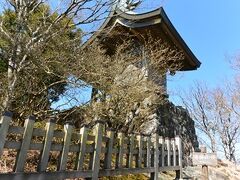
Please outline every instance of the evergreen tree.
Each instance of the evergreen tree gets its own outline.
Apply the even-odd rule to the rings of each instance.
[[[52,13],[48,5],[40,5],[35,8],[31,7],[25,7],[20,14],[20,9],[10,10],[12,9],[5,10],[0,17],[1,24],[0,39],[0,74],[1,89],[0,98],[2,106],[2,110],[10,110],[20,113],[31,113],[48,110],[52,102],[57,101],[62,93],[64,93],[70,73],[68,69],[75,60],[74,53],[80,50],[81,32],[74,24],[70,18],[66,16],[58,20],[60,14]]]

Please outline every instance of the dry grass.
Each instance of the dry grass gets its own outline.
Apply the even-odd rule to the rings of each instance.
[[[148,176],[141,174],[139,175],[133,175],[121,176],[109,177],[105,177],[99,179],[101,180],[148,180],[149,178]]]
[[[12,172],[13,170],[13,165],[14,167],[17,152],[13,150],[8,150],[10,151],[4,151],[2,157],[1,155],[0,164],[0,173],[5,173]]]

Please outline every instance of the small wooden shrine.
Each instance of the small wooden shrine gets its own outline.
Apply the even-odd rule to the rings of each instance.
[[[137,38],[138,43],[142,43],[142,39],[147,38],[148,34],[154,39],[164,39],[169,43],[175,46],[184,53],[184,57],[181,63],[182,65],[179,71],[189,71],[196,70],[200,67],[201,63],[193,53],[176,30],[164,11],[162,7],[158,9],[154,10],[150,12],[139,14],[132,12],[116,7],[110,14],[98,31],[86,42],[84,46],[88,46],[90,44],[96,39],[98,39],[106,45],[109,52],[111,52],[119,38],[123,38],[131,35]],[[146,122],[146,127],[148,127],[148,133],[151,133],[155,131],[160,131],[168,132],[166,133],[173,137],[177,127],[181,126],[181,132],[179,132],[183,138],[184,143],[188,145],[185,145],[189,151],[192,147],[197,148],[198,144],[194,126],[194,122],[185,109],[178,107],[173,104],[169,102],[169,104],[162,107],[156,108],[156,117]],[[165,82],[164,86],[166,90],[166,76],[159,81]],[[119,32],[114,36],[115,32]]]
[[[154,39],[162,39],[175,46],[182,52],[184,53],[184,58],[181,63],[182,65],[179,71],[186,71],[195,70],[200,67],[201,63],[192,52],[172,24],[162,7],[147,13],[137,14],[131,11],[125,11],[121,8],[115,7],[108,17],[97,32],[86,42],[84,46],[88,45],[96,39],[100,39],[107,47],[108,52],[112,52],[119,38],[124,38],[125,35],[127,39],[131,35],[136,38],[136,41],[141,44],[142,41],[150,35]],[[166,91],[166,77],[160,80],[164,85]]]

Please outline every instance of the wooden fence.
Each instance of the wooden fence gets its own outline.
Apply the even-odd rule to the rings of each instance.
[[[15,165],[12,173],[4,173],[0,174],[0,180],[7,180],[11,179],[22,180],[45,180],[75,178],[98,179],[99,177],[146,173],[150,173],[150,179],[159,180],[159,172],[166,171],[176,171],[176,178],[182,178],[182,153],[181,140],[178,136],[172,139],[160,137],[157,133],[151,136],[146,136],[139,134],[130,134],[126,135],[120,132],[116,134],[112,129],[106,130],[102,122],[98,121],[92,130],[85,126],[77,130],[70,123],[65,124],[63,130],[56,130],[57,125],[51,120],[46,123],[46,129],[36,128],[35,118],[31,116],[27,118],[23,127],[11,125],[13,115],[9,112],[5,112],[1,118],[0,125],[0,157],[2,158],[3,151],[15,150],[17,154],[15,158]],[[32,152],[39,152],[38,162],[38,166],[34,172],[26,172],[25,169],[27,156]],[[50,155],[54,152],[58,152],[59,156],[57,163],[57,169],[54,171],[49,170],[49,165]],[[69,159],[74,160],[74,168],[68,169]],[[17,139],[8,137],[18,136]]]

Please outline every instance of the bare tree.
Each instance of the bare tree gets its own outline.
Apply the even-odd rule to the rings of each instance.
[[[235,92],[230,90],[229,88],[225,89],[226,90],[222,89],[218,88],[219,89],[214,90],[213,94],[214,98],[214,103],[216,111],[218,114],[218,121],[217,126],[222,148],[223,148],[226,159],[230,160],[231,161],[236,162],[236,146],[238,142],[239,144],[240,130],[240,126],[239,115],[240,107],[236,101],[235,101],[237,97],[236,96]]]
[[[183,103],[190,111],[193,118],[196,122],[196,127],[205,134],[200,138],[208,137],[210,141],[210,147],[213,152],[219,151],[223,150],[226,158],[231,161],[236,161],[236,146],[239,141],[240,131],[239,110],[240,112],[239,99],[239,94],[236,87],[236,84],[225,84],[225,88],[218,88],[210,90],[205,86],[201,84],[197,83],[194,88],[193,87],[189,93],[188,91],[188,96],[182,96]],[[217,145],[221,147],[220,149],[217,149]]]
[[[196,128],[201,131],[204,135],[201,141],[205,141],[206,145],[210,148],[212,152],[216,152],[217,148],[216,146],[217,120],[216,114],[213,108],[213,104],[212,104],[210,96],[210,92],[207,88],[206,85],[204,85],[200,83],[196,83],[194,87],[188,92],[184,93],[185,94],[180,96],[184,105],[188,110],[192,116],[196,123]],[[205,135],[209,139],[205,140],[204,136]],[[206,142],[210,141],[210,145]]]

